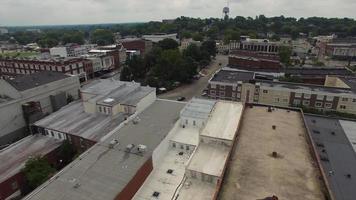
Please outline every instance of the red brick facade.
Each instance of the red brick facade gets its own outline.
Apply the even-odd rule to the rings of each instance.
[[[229,66],[233,68],[255,71],[262,71],[279,72],[282,68],[282,67],[279,61],[274,60],[270,60],[257,58],[247,57],[233,56],[229,56]]]

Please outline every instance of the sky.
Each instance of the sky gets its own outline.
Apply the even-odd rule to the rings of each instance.
[[[142,22],[153,21],[159,21],[163,19],[173,19],[180,16],[198,17],[202,18],[213,17],[222,17],[222,8],[227,5],[227,0],[0,0],[0,26],[42,25],[84,24],[107,23]],[[298,18],[303,17],[315,16],[328,17],[345,17],[356,18],[356,0],[230,0],[229,4],[231,17],[240,16],[249,16],[254,17],[258,15],[263,14],[269,17],[284,15]]]

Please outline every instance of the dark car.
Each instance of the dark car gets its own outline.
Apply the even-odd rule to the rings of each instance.
[[[177,101],[184,101],[186,98],[182,96],[183,97],[179,97],[178,96]]]

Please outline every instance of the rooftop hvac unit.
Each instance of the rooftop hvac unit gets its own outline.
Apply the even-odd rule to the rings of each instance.
[[[114,148],[115,145],[118,144],[118,140],[116,139],[112,139],[114,140],[111,140],[109,144],[109,148],[112,148],[110,149]]]
[[[138,117],[137,117],[133,119],[133,124],[138,124],[140,122],[140,118]]]
[[[126,151],[128,152],[132,152],[130,151],[136,146],[133,144],[128,144],[126,147]]]
[[[146,152],[147,148],[147,146],[142,144],[140,144],[137,146],[137,150],[142,153],[142,152]]]

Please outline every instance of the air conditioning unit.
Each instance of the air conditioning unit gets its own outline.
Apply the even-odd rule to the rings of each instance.
[[[140,144],[137,146],[137,150],[142,153],[142,152],[146,152],[147,148],[147,146],[142,144]]]
[[[114,148],[115,145],[118,144],[118,140],[116,139],[112,139],[114,140],[111,140],[109,144],[109,148],[112,148],[110,149]]]
[[[126,147],[126,152],[131,152],[131,150],[136,146],[133,144],[128,144]]]

